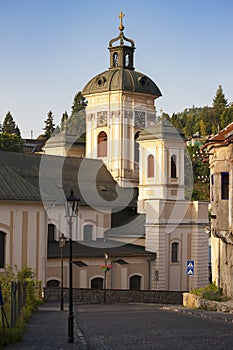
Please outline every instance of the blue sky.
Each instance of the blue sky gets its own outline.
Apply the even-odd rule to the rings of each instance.
[[[135,60],[135,68],[152,78],[159,87],[163,95],[156,103],[159,114],[161,109],[170,114],[181,111],[186,107],[210,105],[220,83],[228,100],[233,102],[233,47],[232,43],[233,29],[233,0],[165,0],[161,1],[153,0],[91,0],[87,1],[73,0],[0,0],[0,122],[2,122],[7,112],[11,112],[24,137],[30,137],[32,129],[34,138],[43,133],[44,121],[49,110],[53,110],[55,123],[59,125],[63,111],[70,113],[74,95],[95,75],[109,68],[108,41],[118,35],[119,15],[121,9],[124,13],[125,36],[133,39],[136,43]]]

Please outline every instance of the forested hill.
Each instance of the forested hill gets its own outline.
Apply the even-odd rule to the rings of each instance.
[[[174,113],[170,116],[164,112],[162,116],[168,118],[173,125],[184,132],[186,137],[189,138],[193,135],[198,133],[202,137],[215,134],[220,130],[227,126],[229,123],[233,122],[233,104],[231,101],[229,104],[225,96],[221,85],[220,84],[213,99],[212,106],[197,107],[187,108],[182,112]]]

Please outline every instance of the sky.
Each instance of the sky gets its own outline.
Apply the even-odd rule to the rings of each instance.
[[[108,46],[109,40],[119,35],[119,12],[124,11],[123,23],[125,27],[124,34],[135,41],[135,69],[149,76],[159,87],[163,96],[156,100],[158,115],[163,111],[171,115],[193,106],[211,106],[218,86],[222,85],[225,95],[229,102],[233,101],[233,4],[232,0],[161,0],[91,0],[87,1],[75,0],[0,0],[0,124],[4,120],[6,113],[10,111],[24,138],[36,137],[43,133],[44,123],[50,110],[53,112],[55,125],[60,124],[62,114],[66,111],[70,114],[74,96],[93,77],[109,68],[109,55]]]

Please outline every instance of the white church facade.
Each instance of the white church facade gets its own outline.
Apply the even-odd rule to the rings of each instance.
[[[125,37],[121,13],[120,17],[119,36],[109,41],[110,61],[109,69],[95,76],[84,87],[82,93],[88,102],[86,110],[86,140],[85,149],[78,141],[83,135],[67,135],[66,131],[51,138],[45,146],[43,154],[18,154],[0,151],[0,273],[4,273],[4,265],[17,266],[20,270],[25,264],[35,269],[37,278],[43,281],[43,286],[60,285],[60,252],[58,240],[62,233],[68,238],[68,224],[65,216],[64,203],[71,187],[80,201],[78,216],[73,225],[72,237],[73,243],[73,275],[74,287],[89,288],[103,288],[104,274],[101,268],[106,252],[111,269],[108,271],[107,288],[124,289],[150,289],[183,291],[208,285],[208,236],[205,232],[205,228],[208,224],[208,203],[190,201],[187,195],[187,188],[191,181],[190,163],[187,158],[185,143],[181,134],[165,119],[158,120],[156,116],[155,100],[161,96],[161,92],[155,83],[146,75],[134,70],[134,41]],[[68,286],[68,243],[64,249],[64,286]],[[188,260],[195,261],[194,274],[189,277],[187,273]]]

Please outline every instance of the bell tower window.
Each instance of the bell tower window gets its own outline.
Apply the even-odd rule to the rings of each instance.
[[[98,136],[97,145],[97,157],[107,157],[107,134],[103,131],[101,131]]]
[[[129,54],[128,52],[125,56],[125,67],[128,67],[130,63],[130,59]]]
[[[113,55],[113,66],[116,67],[118,66],[118,53],[115,52]]]

